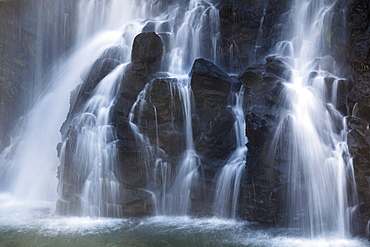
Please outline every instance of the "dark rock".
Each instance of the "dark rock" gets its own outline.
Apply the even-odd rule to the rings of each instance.
[[[134,64],[138,62],[143,63],[146,69],[148,74],[150,73],[154,73],[160,70],[160,62],[162,58],[163,52],[163,44],[161,39],[156,33],[152,32],[145,33],[141,33],[135,37],[132,49],[132,61]]]
[[[355,178],[358,195],[359,209],[358,207],[359,232],[361,235],[365,235],[368,222],[370,218],[370,190],[369,192],[370,181],[370,123],[363,120],[359,118],[353,117],[348,117],[348,126],[349,130],[348,137],[348,143],[354,166]]]
[[[87,74],[88,75],[82,76],[83,83],[84,81],[83,87],[80,89],[84,92],[90,93],[102,79],[106,76],[116,67],[121,63],[117,60],[112,58],[100,58],[94,63]]]
[[[222,56],[221,61],[223,61],[222,65],[228,70],[226,71],[237,72],[255,62],[256,58],[256,46],[258,46],[262,35],[262,23],[265,16],[265,10],[268,1],[224,0],[222,0],[219,6],[221,40],[222,48]],[[263,55],[257,57],[263,57]]]
[[[257,93],[261,91],[262,90],[263,82],[263,78],[265,71],[265,66],[263,65],[258,65],[256,66],[250,67],[245,70],[239,77],[240,80],[244,87],[248,88],[248,92],[253,93]]]
[[[143,159],[146,147],[141,143],[137,143],[132,129],[129,123],[129,114],[133,105],[137,98],[139,93],[143,90],[146,84],[150,82],[156,72],[160,69],[163,52],[163,44],[160,37],[152,31],[146,33],[142,33],[135,37],[134,43],[132,49],[132,62],[127,66],[123,80],[122,80],[120,92],[112,116],[112,122],[116,128],[118,140],[117,142],[120,170],[122,177],[122,181],[132,188],[144,188],[148,182],[147,177],[142,173],[146,171],[147,164],[152,161]],[[154,114],[153,109],[146,109],[147,114],[144,116],[147,129],[155,130],[154,123]]]
[[[370,66],[370,5],[369,1],[355,0],[348,3],[348,30],[347,28],[348,36],[345,56],[350,68],[348,74],[348,84],[346,96],[346,106],[348,110],[348,114],[354,116],[349,118],[349,124],[348,143],[353,159],[353,163],[355,170],[355,174],[359,205],[359,231],[360,235],[365,236],[368,226],[370,207],[370,195],[369,191],[370,171],[369,172],[370,163],[369,134],[370,108],[369,104],[370,100],[370,74],[369,72]]]
[[[112,171],[122,188],[121,191],[127,192],[118,206],[123,210],[117,215],[130,216],[139,216],[148,215],[151,209],[151,194],[139,190],[147,185],[148,181],[145,174],[149,160],[142,157],[145,147],[137,143],[134,135],[129,123],[128,114],[139,93],[143,89],[155,72],[160,68],[163,50],[163,46],[160,37],[154,33],[139,34],[135,39],[132,54],[133,61],[126,68],[116,105],[113,111],[112,119],[118,140],[117,142],[119,166],[116,170]],[[63,125],[62,130],[63,140],[66,140],[64,149],[66,154],[60,167],[58,175],[60,182],[60,194],[62,199],[58,203],[58,212],[65,214],[81,215],[81,200],[79,196],[82,192],[85,181],[90,172],[90,168],[82,166],[87,162],[81,154],[75,153],[78,143],[76,138],[81,128],[79,121],[75,117],[75,113],[79,112],[94,90],[100,81],[112,71],[121,62],[116,58],[123,60],[122,54],[125,54],[121,47],[109,47],[96,62],[92,66],[87,74],[82,78],[83,84],[79,86],[78,91],[72,93],[71,108],[66,121]],[[105,206],[110,207],[109,205],[116,202],[103,201]],[[118,216],[116,215],[104,215],[107,216]],[[59,144],[59,153],[61,148]]]
[[[266,73],[270,73],[287,81],[290,81],[291,77],[291,71],[287,68],[287,64],[281,58],[274,56],[270,56],[266,58]]]
[[[255,221],[266,224],[276,224],[280,211],[280,199],[283,185],[279,178],[281,172],[278,171],[278,165],[274,164],[273,158],[268,155],[270,148],[270,143],[273,138],[279,113],[279,107],[285,107],[280,96],[285,87],[281,82],[281,71],[284,71],[285,67],[274,61],[267,64],[254,65],[246,69],[239,77],[242,84],[246,89],[244,103],[244,108],[246,123],[246,132],[249,140],[247,144],[248,149],[247,160],[246,178],[241,189],[241,217],[250,221]]]
[[[191,80],[191,86],[194,96],[195,105],[193,109],[193,117],[192,115],[194,145],[195,149],[201,160],[202,165],[199,171],[202,175],[200,183],[205,191],[192,193],[192,212],[198,215],[209,215],[211,211],[212,207],[213,196],[215,192],[214,179],[217,174],[225,163],[227,159],[235,149],[235,135],[233,127],[235,120],[234,116],[229,110],[229,104],[231,104],[229,96],[232,88],[233,80],[224,72],[208,60],[202,59],[196,59],[190,72]]]
[[[127,118],[132,105],[135,101],[140,91],[143,90],[145,85],[152,79],[154,74],[159,71],[162,63],[161,63],[163,52],[163,44],[161,38],[153,32],[146,33],[142,33],[135,37],[134,43],[132,49],[132,62],[127,67],[121,85],[120,97],[119,95],[115,109],[121,115]]]
[[[122,197],[121,195],[122,201],[118,203],[123,206],[123,216],[126,217],[138,217],[149,216],[153,214],[154,208],[153,202],[151,194],[143,190],[129,189],[125,189],[121,191],[122,193]]]
[[[81,110],[84,104],[90,98],[91,94],[96,87],[102,79],[106,76],[120,64],[118,60],[111,58],[101,58],[96,60],[86,74],[82,76],[83,83],[78,86],[75,90],[71,92],[70,103],[71,107],[67,117],[67,121],[63,124],[62,129],[64,129],[67,124],[73,119],[74,115]]]
[[[194,94],[195,102],[196,127],[194,131],[195,143],[195,147],[198,153],[207,159],[225,159],[235,147],[233,128],[234,118],[232,114],[227,110],[229,94],[230,92],[232,81],[230,77],[211,62],[203,59],[197,59],[194,64],[190,73],[191,79],[191,86]]]

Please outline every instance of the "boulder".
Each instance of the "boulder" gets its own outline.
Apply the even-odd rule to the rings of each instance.
[[[139,34],[135,37],[132,49],[132,62],[127,66],[124,77],[122,81],[120,94],[117,100],[117,105],[116,110],[119,111],[119,115],[127,117],[132,106],[141,90],[143,90],[145,85],[153,78],[154,74],[160,70],[163,53],[163,44],[161,39],[155,32],[147,32]]]
[[[202,193],[197,192],[193,192],[192,197],[192,212],[198,215],[208,215],[212,210],[213,195],[215,194],[215,177],[236,147],[235,138],[235,133],[233,127],[235,119],[229,108],[232,103],[230,98],[233,81],[228,75],[210,61],[203,59],[196,59],[190,73],[191,81],[190,81],[195,103],[192,115],[194,147],[201,160],[200,172],[203,174],[200,183],[203,189]]]
[[[154,32],[146,32],[140,34],[136,36],[133,43],[132,52],[132,61],[135,65],[135,63],[143,63],[148,74],[157,72],[160,68],[160,62],[162,58],[163,52],[163,44],[161,38]]]
[[[191,87],[193,91],[195,100],[195,113],[194,136],[195,148],[199,154],[207,160],[226,159],[231,152],[235,149],[235,134],[233,131],[234,118],[227,108],[230,102],[228,101],[230,93],[232,82],[230,77],[211,62],[204,59],[196,59],[190,73],[191,79]]]

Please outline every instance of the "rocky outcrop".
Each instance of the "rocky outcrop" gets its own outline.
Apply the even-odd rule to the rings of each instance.
[[[280,111],[284,106],[279,97],[284,87],[281,83],[290,78],[290,72],[277,57],[264,58],[275,45],[285,26],[286,18],[291,1],[265,0],[256,1],[242,0],[219,0],[218,6],[220,15],[222,56],[220,66],[228,72],[243,72],[237,77],[231,77],[206,59],[196,59],[190,72],[191,84],[195,103],[192,118],[195,148],[202,161],[201,171],[205,194],[193,196],[193,211],[198,214],[209,214],[214,190],[214,179],[235,147],[233,128],[234,118],[228,107],[232,104],[229,92],[235,92],[241,87],[245,87],[244,111],[247,125],[248,149],[247,166],[240,196],[240,214],[242,218],[263,223],[275,223],[281,218],[280,203],[286,181],[279,166],[284,163],[284,153],[275,159],[265,155],[270,151],[269,143],[273,136]],[[122,193],[118,204],[122,205],[122,216],[144,216],[153,213],[152,195],[144,190],[155,179],[152,170],[148,170],[148,163],[155,163],[148,156],[148,149],[163,161],[171,165],[172,175],[185,148],[184,111],[177,85],[178,80],[157,72],[161,70],[163,53],[168,50],[169,23],[162,23],[160,35],[153,33],[154,25],[150,21],[136,38],[133,45],[131,62],[126,68],[113,114],[112,123],[116,129],[119,166],[117,175]],[[44,88],[44,84],[34,84],[29,81],[40,82],[53,59],[64,53],[72,44],[74,16],[74,1],[42,1],[38,4],[23,0],[7,0],[0,3],[0,150],[9,143],[7,135],[15,120],[22,112],[23,105],[18,102],[32,102],[37,88]],[[370,132],[370,4],[367,0],[339,1],[333,6],[334,12],[332,27],[325,30],[325,52],[332,55],[341,76],[348,80],[341,80],[337,106],[344,115],[348,115],[348,144],[353,157],[359,204],[359,232],[363,235],[370,217]],[[63,200],[58,202],[59,213],[78,215],[81,204],[79,196],[86,176],[74,166],[76,143],[75,137],[81,126],[74,125],[73,119],[89,98],[100,81],[123,61],[121,47],[117,46],[107,50],[81,78],[82,84],[72,93],[70,114],[62,128],[63,138],[68,140],[62,148],[68,153],[59,170],[59,178],[64,177],[60,187]],[[130,124],[130,120],[149,137],[148,142],[139,142]],[[180,1],[152,1],[161,10],[172,4],[189,4],[186,0]],[[203,31],[206,40],[209,31],[206,27]],[[142,91],[137,107],[132,108]]]
[[[250,221],[255,221],[266,224],[273,224],[277,223],[281,200],[280,199],[282,191],[284,187],[284,181],[280,180],[279,161],[268,155],[271,147],[270,144],[273,139],[276,128],[276,122],[278,118],[280,109],[283,105],[279,97],[284,87],[282,84],[284,82],[283,75],[289,75],[289,71],[279,60],[274,57],[268,57],[265,64],[255,65],[247,68],[238,78],[246,89],[244,104],[246,124],[246,131],[249,141],[247,145],[248,149],[246,175],[246,179],[242,187],[241,210],[241,217]]]
[[[116,128],[118,141],[117,143],[118,149],[119,161],[122,179],[127,185],[136,188],[144,188],[148,182],[146,177],[141,174],[145,169],[146,165],[146,161],[141,159],[140,148],[137,144],[133,131],[130,126],[129,119],[129,115],[133,105],[137,98],[139,93],[144,89],[145,85],[153,79],[155,74],[160,68],[163,51],[163,44],[159,36],[153,32],[141,33],[135,38],[132,50],[132,62],[127,66],[123,80],[122,79],[121,87],[114,110],[112,120]]]
[[[277,109],[283,104],[276,100],[281,90],[280,82],[288,79],[290,73],[280,67],[281,61],[269,57],[264,65],[251,65],[251,63],[260,62],[264,63],[263,59],[276,44],[285,27],[290,25],[283,25],[279,23],[287,23],[286,14],[292,1],[256,1],[252,2],[240,0],[236,1],[221,0],[219,4],[221,23],[221,37],[225,66],[228,71],[239,71],[247,66],[251,66],[238,77],[247,89],[245,110],[249,143],[247,180],[244,189],[244,207],[242,215],[249,220],[264,222],[274,222],[278,214],[277,199],[284,183],[278,169],[268,161],[266,157],[259,155],[266,151],[266,143],[271,140],[275,125],[274,120],[278,115]],[[326,68],[332,73],[346,79],[339,81],[337,100],[337,108],[343,115],[348,116],[349,126],[348,142],[353,159],[356,177],[359,200],[359,208],[360,232],[363,236],[367,224],[370,219],[368,214],[370,203],[368,192],[370,175],[367,167],[370,159],[368,148],[368,142],[369,134],[367,130],[370,120],[370,77],[369,73],[370,69],[370,6],[368,1],[359,0],[349,1],[338,0],[332,8],[334,12],[331,27],[324,30],[325,39],[323,43],[323,52],[331,55],[324,58],[332,60],[328,63],[331,67],[335,63],[335,68]],[[333,81],[329,78],[326,82],[329,89]],[[273,200],[268,198],[270,192]]]
[[[193,123],[194,147],[201,160],[201,167],[200,169],[203,174],[201,183],[205,186],[204,190],[206,193],[200,195],[192,201],[192,205],[193,211],[200,215],[210,214],[213,200],[213,196],[215,193],[215,178],[230,155],[235,149],[235,133],[233,127],[235,119],[230,111],[229,107],[232,103],[230,99],[233,83],[232,78],[211,62],[204,59],[196,59],[190,72],[191,82],[191,86],[194,96],[195,103],[193,113]]]
[[[194,138],[195,148],[198,154],[202,156],[204,162],[217,160],[221,161],[226,159],[229,154],[235,149],[235,133],[233,132],[234,116],[228,111],[227,106],[230,104],[228,100],[232,84],[232,79],[226,73],[222,71],[212,63],[203,59],[196,59],[190,73],[191,81],[191,85],[194,95],[195,100],[194,119]]]
[[[358,200],[358,212],[359,226],[355,225],[355,234],[356,232],[357,229],[361,235],[365,235],[368,226],[368,222],[370,219],[370,192],[369,188],[370,168],[370,131],[369,129],[370,123],[360,118],[354,117],[350,117],[347,119],[349,132],[348,135],[348,143],[353,160]]]

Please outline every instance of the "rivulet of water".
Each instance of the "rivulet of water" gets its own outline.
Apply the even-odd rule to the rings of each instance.
[[[241,178],[245,170],[246,162],[246,154],[248,150],[246,146],[248,139],[246,136],[246,127],[243,109],[244,87],[241,87],[240,91],[235,94],[235,104],[232,109],[235,117],[234,127],[236,138],[236,148],[218,175],[213,209],[215,215],[220,217],[231,218],[236,218],[237,214],[237,208]]]

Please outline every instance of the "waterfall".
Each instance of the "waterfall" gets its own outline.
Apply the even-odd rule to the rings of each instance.
[[[80,78],[92,61],[98,59],[107,47],[119,44],[121,33],[112,31],[110,32],[103,28],[93,30],[96,34],[91,33],[84,35],[80,35],[75,48],[71,55],[67,57],[62,57],[60,61],[52,68],[54,72],[48,81],[48,86],[39,97],[38,101],[33,105],[27,114],[23,116],[13,131],[11,137],[11,143],[0,155],[0,190],[9,192],[15,196],[27,200],[45,200],[49,201],[57,198],[56,190],[57,186],[57,180],[55,176],[59,162],[57,157],[56,144],[61,141],[59,129],[66,117],[68,112],[68,100],[71,92],[80,82]],[[79,33],[80,28],[85,28],[80,20],[76,33]],[[122,6],[129,3],[129,1],[121,1]],[[127,33],[132,36],[131,32],[132,28],[128,28]],[[124,17],[131,20],[131,15],[129,14]],[[84,10],[78,10],[82,17]]]
[[[110,58],[122,64],[130,62],[131,50],[135,36],[142,32],[157,32],[166,47],[162,66],[168,77],[176,79],[172,89],[182,110],[180,118],[182,123],[184,149],[179,153],[176,161],[167,161],[159,147],[158,139],[153,142],[135,123],[134,112],[139,106],[146,89],[140,93],[129,117],[130,126],[138,144],[145,150],[145,168],[146,180],[154,187],[142,188],[161,200],[154,199],[159,214],[186,215],[191,210],[191,192],[198,189],[200,159],[195,150],[193,141],[192,118],[194,101],[190,84],[190,79],[186,76],[196,58],[203,57],[215,62],[218,60],[219,33],[219,23],[218,10],[212,3],[200,0],[178,1],[171,3],[163,3],[153,0],[146,1],[120,0],[103,1],[89,0],[79,0],[76,4],[76,30],[69,30],[76,37],[73,41],[75,48],[54,68],[55,72],[49,82],[49,87],[14,131],[11,144],[0,156],[1,165],[0,176],[2,178],[1,189],[15,194],[22,198],[56,200],[56,186],[59,193],[58,205],[61,213],[89,216],[122,216],[118,201],[122,202],[122,180],[117,173],[116,130],[111,124],[111,107],[115,104],[118,85],[124,72],[122,65],[102,77],[93,71],[94,69],[105,70],[104,66],[94,67],[98,62]],[[83,87],[90,87],[92,91],[85,95],[81,94]],[[63,22],[64,38],[67,33],[65,12]],[[67,210],[63,207],[67,205],[72,199],[76,204]],[[71,170],[76,173],[73,178],[64,175]],[[76,197],[71,199],[67,191],[74,191]],[[71,108],[68,114],[68,97],[70,97]],[[61,165],[58,168],[57,150]],[[60,141],[60,125],[63,139]],[[59,186],[55,178],[58,173]]]
[[[167,5],[163,5],[156,1],[146,1],[132,2],[112,1],[106,2],[86,0],[79,2],[78,26],[81,31],[76,39],[81,40],[91,37],[98,39],[108,32],[117,34],[122,33],[121,38],[104,49],[96,59],[112,58],[124,62],[129,62],[130,52],[135,36],[141,32],[155,32],[160,36],[165,47],[164,62],[162,76],[173,78],[172,92],[177,94],[178,104],[182,106],[182,114],[185,149],[179,161],[167,161],[165,153],[160,147],[158,139],[157,108],[150,102],[147,95],[153,81],[149,78],[144,88],[138,95],[127,117],[129,126],[136,142],[139,157],[132,160],[137,163],[135,168],[143,177],[143,183],[149,183],[146,187],[129,185],[115,170],[116,163],[115,130],[110,123],[109,109],[116,100],[116,95],[104,95],[97,90],[108,80],[121,80],[112,76],[110,72],[99,82],[93,92],[86,96],[80,95],[79,90],[74,94],[89,98],[82,111],[76,113],[80,99],[72,100],[72,106],[66,122],[61,129],[66,137],[60,147],[61,165],[59,171],[59,192],[61,196],[58,202],[61,213],[91,216],[122,216],[122,210],[116,202],[127,203],[125,191],[132,190],[145,192],[151,195],[156,212],[162,214],[186,215],[190,207],[190,191],[196,187],[200,160],[194,148],[192,125],[192,109],[193,101],[189,78],[182,79],[189,70],[195,58],[203,56],[215,61],[217,57],[218,29],[218,11],[212,4],[197,0],[193,0],[187,3],[180,2]],[[118,54],[113,57],[107,54],[109,47],[119,47]],[[155,122],[155,139],[148,131],[148,124]],[[103,67],[96,68],[86,63],[86,67],[91,68],[86,77],[94,75],[93,69],[103,70]],[[73,182],[66,174],[71,172],[77,174]],[[154,120],[142,115],[149,111],[153,113]],[[124,9],[131,14],[126,16],[116,11]],[[101,107],[107,111],[102,116],[100,111]],[[104,118],[104,122],[96,123],[98,118]],[[73,199],[67,191],[74,191]],[[89,79],[82,78],[85,84]],[[205,49],[200,44],[207,44]],[[83,14],[86,8],[88,14]]]
[[[234,127],[236,140],[236,148],[222,169],[219,175],[218,174],[213,210],[215,215],[220,217],[231,218],[236,218],[240,184],[242,175],[245,169],[246,161],[247,144],[248,140],[246,136],[246,125],[243,110],[243,100],[245,88],[242,86],[239,92],[235,93],[235,104],[232,109],[235,119]]]
[[[68,101],[70,93],[80,80],[80,76],[86,67],[81,66],[81,57],[85,59],[92,57],[96,57],[101,51],[96,47],[103,47],[117,38],[114,34],[110,35],[108,34],[101,38],[92,40],[89,44],[83,47],[70,58],[64,61],[65,67],[61,68],[58,72],[51,80],[51,84],[49,89],[32,108],[28,114],[24,116],[13,131],[10,146],[3,151],[0,156],[0,163],[2,168],[0,172],[1,182],[1,187],[15,196],[20,198],[32,200],[55,200],[57,197],[56,190],[57,182],[55,175],[57,171],[58,161],[55,143],[60,142],[60,134],[59,130],[68,112]]]
[[[136,142],[140,150],[142,150],[140,159],[145,161],[145,168],[143,172],[146,176],[149,183],[148,190],[155,195],[156,214],[165,215],[186,215],[191,207],[190,193],[192,189],[196,189],[198,184],[200,159],[197,154],[194,148],[192,125],[192,114],[194,101],[190,84],[190,79],[186,76],[180,76],[175,78],[163,79],[165,84],[169,87],[170,94],[171,114],[171,125],[176,129],[177,122],[181,122],[184,135],[183,140],[185,145],[182,155],[180,152],[178,161],[167,161],[165,152],[160,148],[158,132],[158,120],[156,116],[157,108],[156,110],[155,102],[151,102],[150,95],[153,86],[153,82],[149,83],[139,95],[131,110],[129,117],[129,123],[135,137]],[[151,109],[153,113],[156,131],[155,138],[149,138],[150,134],[145,128],[150,124],[143,114],[147,113],[147,109]],[[176,144],[181,145],[181,143]]]
[[[275,154],[287,157],[282,169],[286,169],[288,186],[286,196],[286,211],[288,215],[288,225],[294,227],[300,227],[304,233],[313,236],[321,236],[327,234],[332,234],[342,237],[348,236],[349,232],[352,209],[354,201],[350,196],[348,190],[355,191],[355,188],[350,188],[354,182],[352,162],[347,145],[347,132],[345,120],[335,106],[336,84],[341,79],[336,76],[335,61],[325,53],[326,36],[327,30],[330,30],[332,18],[332,9],[336,1],[306,0],[298,0],[293,2],[290,15],[292,24],[286,31],[287,38],[277,45],[276,54],[286,65],[291,72],[290,78],[285,84],[283,99],[286,110],[281,116],[272,146]]]
[[[189,208],[191,204],[190,198],[192,186],[196,183],[199,176],[198,166],[200,165],[200,159],[197,154],[194,148],[192,125],[192,103],[193,101],[192,92],[189,79],[186,79],[179,82],[183,82],[179,86],[179,90],[183,106],[185,139],[186,148],[181,161],[180,162],[177,174],[174,180],[171,195],[169,201],[171,204],[169,212],[173,214],[180,215],[184,215],[188,213]]]
[[[167,42],[167,49],[164,59],[164,70],[168,71],[171,78],[169,84],[171,95],[171,109],[176,108],[175,105],[181,105],[181,116],[171,113],[173,122],[182,118],[185,148],[179,160],[170,162],[166,158],[158,143],[158,134],[157,109],[147,94],[152,84],[147,85],[139,95],[131,110],[129,117],[130,126],[134,134],[136,142],[141,151],[141,159],[145,161],[145,168],[146,178],[149,183],[148,191],[155,195],[156,214],[185,215],[191,210],[191,190],[197,190],[199,179],[199,170],[200,160],[194,148],[192,125],[192,114],[194,101],[188,76],[183,75],[189,72],[194,59],[203,56],[213,61],[217,60],[217,53],[219,21],[217,9],[211,4],[196,0],[191,0],[186,6],[176,5],[172,9],[149,21],[144,28],[149,28],[149,23],[158,34]],[[156,140],[151,140],[142,125],[141,114],[147,107],[153,111],[156,133]],[[211,33],[210,40],[203,36],[206,31]],[[200,47],[201,43],[206,43],[208,48]],[[154,174],[153,176],[147,174]]]
[[[103,79],[93,92],[91,97],[85,105],[81,113],[76,115],[74,126],[80,126],[75,136],[77,144],[74,151],[77,155],[73,157],[78,161],[71,161],[78,165],[81,175],[87,175],[81,195],[82,209],[82,215],[87,216],[104,216],[119,217],[121,212],[118,202],[120,191],[120,185],[116,177],[115,172],[117,166],[116,151],[116,144],[115,146],[116,137],[114,128],[110,124],[110,110],[114,104],[114,100],[118,90],[118,83],[122,78],[124,65],[121,65]],[[62,158],[65,154],[61,151]]]

